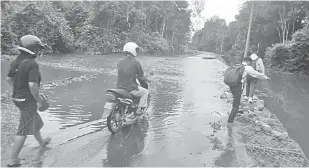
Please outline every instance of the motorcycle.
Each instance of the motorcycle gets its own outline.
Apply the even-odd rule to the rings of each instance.
[[[104,107],[104,111],[102,115],[102,119],[108,118],[107,119],[107,126],[109,130],[111,133],[115,133],[119,131],[122,127],[133,123],[137,121],[138,119],[136,116],[132,123],[132,121],[128,123],[126,119],[128,115],[130,115],[133,111],[134,113],[137,111],[140,98],[134,96],[125,90],[121,89],[111,89],[107,90],[106,95],[107,101]],[[145,81],[138,79],[137,80],[138,85],[146,89],[148,89],[148,85]],[[143,108],[143,113],[145,113],[149,106],[150,98],[150,93],[148,96],[147,103],[147,107]]]

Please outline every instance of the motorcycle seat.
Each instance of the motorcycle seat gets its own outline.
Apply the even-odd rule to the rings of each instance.
[[[127,91],[122,89],[111,89],[107,90],[107,92],[111,92],[116,94],[117,96],[121,98],[125,98],[134,99],[135,97]]]

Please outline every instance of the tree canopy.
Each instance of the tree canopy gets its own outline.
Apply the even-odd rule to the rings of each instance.
[[[201,8],[189,9],[188,1],[36,1],[32,2],[20,1],[1,1],[2,22],[1,27],[1,45],[2,53],[15,53],[12,49],[17,43],[18,38],[27,34],[32,34],[38,36],[42,41],[48,45],[50,53],[67,52],[85,52],[98,53],[117,52],[121,51],[123,44],[129,41],[133,41],[139,44],[142,48],[144,52],[152,54],[161,54],[167,52],[179,53],[183,52],[184,48],[188,43],[192,27],[191,22],[191,16],[192,12],[199,15]]]
[[[266,63],[270,66],[275,67],[279,67],[285,70],[292,71],[302,71],[309,74],[309,62],[304,60],[309,60],[309,50],[308,46],[309,32],[309,2],[303,1],[256,1],[254,5],[254,9],[252,25],[249,44],[252,45],[258,46],[259,50],[258,56],[265,57]],[[224,19],[215,16],[205,22],[203,29],[195,32],[192,42],[192,46],[205,51],[215,52],[219,54],[223,54],[227,56],[244,56],[247,32],[248,31],[251,7],[251,2],[246,1],[239,10],[239,14],[235,16],[236,21],[234,21],[226,25]],[[294,62],[289,60],[294,58]],[[284,56],[281,54],[285,52]]]

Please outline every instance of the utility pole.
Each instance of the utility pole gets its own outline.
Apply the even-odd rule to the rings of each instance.
[[[246,45],[244,57],[248,56],[247,55],[249,45],[250,37],[251,30],[252,20],[254,8],[254,1],[252,1],[252,4],[250,17],[249,26],[247,36]]]
[[[224,35],[225,31],[224,30],[224,26],[222,29],[223,32],[222,33],[221,46],[221,55],[223,55],[223,49]]]

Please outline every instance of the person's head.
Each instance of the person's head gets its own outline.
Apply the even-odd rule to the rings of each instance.
[[[19,41],[19,43],[18,50],[22,53],[29,54],[35,58],[40,56],[44,53],[43,52],[44,45],[39,38],[33,35],[26,35],[22,37],[21,37]]]
[[[123,52],[124,52],[126,56],[131,56],[136,57],[139,53],[139,47],[136,43],[132,42],[129,42],[125,44],[123,48]]]
[[[246,56],[251,56],[252,52],[248,51]]]
[[[242,57],[240,56],[232,56],[230,60],[232,66],[239,64],[243,63],[242,62]]]
[[[248,57],[248,56],[244,58],[244,62],[247,63],[245,64],[251,66],[252,62],[252,61],[251,57]]]
[[[251,50],[252,54],[256,54],[258,51],[258,49],[254,44],[251,48]]]

